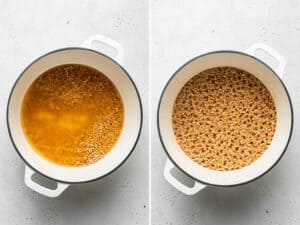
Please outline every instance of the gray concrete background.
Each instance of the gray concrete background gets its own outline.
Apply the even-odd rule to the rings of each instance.
[[[285,1],[275,0],[249,1],[231,0],[220,1],[214,0],[183,1],[175,0],[152,0],[152,121],[152,225],[255,225],[260,224],[271,225],[300,225],[300,181],[299,177],[300,161],[300,141],[297,137],[300,133],[300,125],[298,120],[300,99],[300,66],[299,62],[300,56],[300,1],[294,0]],[[163,168],[166,158],[158,138],[155,121],[158,98],[166,82],[176,69],[193,57],[209,51],[223,49],[244,50],[255,42],[264,42],[279,51],[287,59],[287,68],[283,79],[289,89],[294,106],[295,120],[294,134],[287,152],[278,165],[268,174],[257,181],[247,185],[233,188],[218,188],[210,187],[194,196],[185,196],[169,185],[163,178]]]
[[[194,224],[209,225],[300,224],[300,185],[298,173],[300,167],[297,134],[300,132],[298,123],[300,88],[299,64],[300,52],[300,4],[297,0],[283,1],[278,0],[248,1],[219,1],[215,0],[205,1],[152,0],[152,179],[152,221],[154,225],[190,225]],[[9,225],[20,224],[75,224],[109,224],[147,224],[148,218],[148,122],[147,118],[148,98],[148,2],[139,0],[127,1],[34,1],[0,1],[0,74],[0,145],[0,188],[2,196],[0,200],[0,223]],[[284,79],[292,98],[296,118],[294,132],[288,151],[279,164],[267,175],[255,182],[237,188],[208,188],[193,197],[185,196],[173,188],[163,179],[162,172],[166,157],[159,142],[155,123],[157,102],[164,85],[173,72],[186,61],[199,54],[214,50],[226,49],[243,50],[256,41],[264,42],[278,50],[287,60],[287,67]],[[23,182],[24,164],[15,152],[8,138],[5,120],[6,103],[10,88],[18,75],[32,60],[46,52],[60,47],[77,46],[90,35],[97,33],[105,34],[120,42],[125,48],[125,67],[135,80],[142,95],[145,115],[143,132],[136,150],[124,165],[112,175],[93,183],[72,186],[58,199],[49,199],[35,193],[26,187]]]
[[[8,137],[5,119],[5,112],[8,95],[13,83],[22,70],[34,59],[47,52],[61,47],[78,46],[90,35],[98,33],[109,36],[122,44],[125,50],[124,65],[135,81],[142,96],[144,109],[148,108],[147,102],[148,96],[148,2],[143,0],[124,1],[120,0],[64,1],[57,0],[45,1],[13,1],[0,1],[0,122],[0,190],[1,194],[0,203],[0,224],[11,225],[55,225],[88,225],[105,224],[109,225],[132,224],[147,225],[148,217],[148,130],[147,110],[144,111],[145,117],[143,131],[139,142],[134,152],[125,164],[110,176],[95,182],[79,185],[73,185],[68,189],[57,199],[50,199],[35,193],[24,185],[24,164],[16,153]]]

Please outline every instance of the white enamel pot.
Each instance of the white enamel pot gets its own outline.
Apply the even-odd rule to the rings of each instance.
[[[283,155],[287,147],[292,134],[293,120],[293,115],[292,104],[286,87],[281,79],[286,65],[285,60],[278,52],[262,43],[258,43],[251,46],[246,52],[230,51],[221,51],[211,52],[197,57],[191,60],[178,69],[168,82],[165,87],[161,96],[158,108],[158,129],[160,138],[163,146],[168,157],[164,170],[164,177],[170,184],[180,191],[188,195],[193,195],[209,185],[218,186],[234,186],[244,184],[255,180],[270,171]],[[172,128],[172,111],[175,100],[180,91],[187,81],[200,72],[208,69],[223,66],[235,67],[246,71],[254,75],[266,86],[273,98],[276,107],[277,115],[277,122],[274,136],[270,145],[261,157],[249,165],[240,169],[229,171],[217,171],[206,168],[196,163],[186,155],[177,143]],[[196,181],[192,187],[187,186],[174,177],[171,172],[175,167],[179,168],[184,173]],[[278,66],[273,69],[255,56],[258,50],[263,51],[273,57],[278,62]]]
[[[82,183],[97,180],[115,171],[129,156],[132,152],[140,135],[142,123],[142,109],[141,102],[138,91],[133,81],[125,69],[121,66],[123,62],[123,47],[118,43],[108,38],[101,35],[93,35],[80,47],[59,49],[46,54],[32,62],[21,74],[13,86],[8,102],[7,109],[7,122],[10,138],[17,152],[26,164],[25,169],[25,182],[28,187],[41,194],[50,197],[58,197],[70,184],[77,183]],[[49,69],[62,64],[82,64],[97,69],[108,77],[114,84],[117,88],[121,96],[124,107],[124,124],[119,139],[111,151],[102,159],[92,165],[81,167],[65,167],[51,162],[40,156],[29,144],[24,135],[21,124],[21,104],[26,91],[33,81],[41,74]],[[57,182],[57,187],[53,190],[39,184],[32,180],[33,173],[38,173]],[[114,49],[117,53],[114,59],[100,52],[91,49],[94,42],[100,42]]]

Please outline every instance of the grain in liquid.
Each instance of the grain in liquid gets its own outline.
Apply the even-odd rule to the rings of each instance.
[[[73,64],[67,64],[50,69],[39,76],[31,85],[27,91],[23,100],[21,116],[22,126],[27,139],[33,148],[41,155],[50,161],[65,166],[85,166],[96,162],[105,156],[113,147],[119,138],[123,125],[124,110],[122,101],[117,89],[111,81],[102,73],[92,68],[83,65]]]

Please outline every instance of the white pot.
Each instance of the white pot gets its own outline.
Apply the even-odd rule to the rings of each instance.
[[[169,183],[182,192],[188,195],[193,195],[208,185],[223,186],[233,186],[247,183],[260,177],[269,171],[280,160],[286,149],[291,136],[293,124],[293,117],[292,104],[287,90],[281,79],[286,65],[284,58],[273,49],[261,43],[257,43],[251,47],[246,52],[228,51],[223,51],[211,52],[194,58],[178,69],[168,82],[162,94],[158,108],[158,128],[161,141],[164,148],[169,158],[166,163],[164,170],[164,177]],[[186,155],[177,143],[172,128],[172,115],[173,105],[177,96],[184,85],[195,75],[202,71],[215,67],[221,67],[224,66],[235,67],[246,71],[254,75],[266,86],[273,98],[276,107],[277,115],[277,122],[274,136],[270,145],[261,157],[249,165],[240,169],[229,171],[217,171],[206,168],[196,163]],[[171,170],[176,166],[187,175],[194,179],[195,183],[193,187],[189,187],[179,182],[175,177],[171,175]],[[278,61],[278,67],[273,69],[254,56],[257,50],[262,50]]]
[[[26,164],[25,171],[25,182],[27,186],[39,193],[49,197],[57,197],[72,183],[80,183],[92,181],[99,179],[109,174],[118,168],[129,156],[133,150],[136,144],[140,134],[142,123],[142,110],[141,103],[137,88],[129,75],[121,65],[123,60],[123,49],[120,44],[106,37],[99,35],[94,35],[87,40],[82,47],[60,49],[46,54],[37,59],[33,62],[24,70],[15,83],[13,87],[8,101],[7,112],[7,120],[9,133],[12,141],[18,153]],[[21,124],[21,104],[28,88],[39,75],[51,68],[63,64],[82,64],[97,69],[107,76],[114,84],[117,88],[121,96],[124,106],[124,125],[120,137],[112,150],[102,159],[92,165],[81,167],[65,167],[51,162],[40,156],[30,145],[26,139]],[[53,190],[35,183],[31,178],[35,171],[51,179],[57,181],[57,188]],[[99,52],[90,49],[92,46],[93,42],[100,42],[113,48],[118,52],[117,56],[113,59]]]

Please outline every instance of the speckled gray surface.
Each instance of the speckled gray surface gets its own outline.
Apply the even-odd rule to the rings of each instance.
[[[152,122],[152,221],[154,225],[187,225],[198,224],[205,225],[300,224],[300,184],[298,176],[300,154],[298,150],[300,143],[296,138],[299,132],[298,122],[300,89],[299,63],[300,53],[300,6],[298,0],[284,1],[277,0],[269,1],[196,1],[152,0],[152,117]],[[211,50],[228,49],[243,50],[256,41],[262,41],[272,46],[284,55],[288,63],[284,79],[292,98],[296,115],[294,133],[288,151],[280,163],[268,174],[259,180],[244,186],[232,188],[208,188],[194,196],[185,196],[173,188],[163,179],[162,172],[166,157],[158,140],[155,121],[157,102],[162,88],[172,73],[185,62],[194,56]],[[136,82],[142,94],[144,108],[147,109],[148,77],[147,50],[148,40],[147,1],[134,0],[130,1],[108,1],[52,1],[47,3],[34,1],[0,1],[0,28],[1,32],[0,53],[0,118],[0,189],[2,193],[0,200],[0,222],[8,225],[21,224],[88,224],[147,224],[148,218],[148,175],[147,164],[148,148],[147,115],[144,124],[142,136],[134,153],[120,169],[110,176],[92,183],[72,186],[58,199],[49,199],[33,192],[23,184],[24,165],[15,152],[8,138],[5,121],[5,111],[8,94],[14,81],[23,68],[40,55],[55,48],[78,45],[90,35],[96,33],[105,34],[120,42],[125,47],[125,66]]]
[[[1,193],[0,204],[0,224],[11,225],[38,225],[42,224],[49,225],[84,225],[105,224],[109,225],[130,224],[148,224],[148,128],[147,111],[144,111],[145,115],[144,128],[139,142],[134,152],[125,164],[110,176],[95,182],[79,185],[73,185],[68,189],[57,199],[50,199],[35,193],[24,185],[24,164],[14,150],[8,136],[5,119],[5,112],[8,95],[13,83],[22,70],[33,60],[42,54],[61,47],[78,46],[90,35],[98,33],[109,36],[122,44],[125,50],[124,65],[135,81],[141,93],[144,108],[147,108],[148,90],[148,2],[139,0],[127,1],[118,0],[102,1],[95,0],[83,1],[62,1],[58,0],[52,1],[0,1],[0,91],[0,189]]]
[[[300,68],[299,62],[300,56],[300,2],[295,0],[287,1],[274,0],[250,1],[229,0],[223,1],[212,0],[204,1],[152,0],[152,116],[156,117],[157,102],[164,85],[175,70],[194,56],[210,51],[223,49],[244,50],[255,42],[264,42],[279,51],[287,59],[287,68],[283,79],[289,89],[294,106],[295,120],[294,134],[286,154],[278,165],[269,173],[262,178],[250,184],[233,188],[220,188],[210,187],[193,196],[185,196],[169,185],[163,178],[163,168],[166,158],[158,138],[156,126],[154,119],[152,125],[152,219],[153,225],[254,225],[258,224],[273,225],[300,225],[300,182],[299,178],[300,160],[300,141],[297,137],[300,132],[300,126],[298,118],[300,107],[300,78],[299,74]]]

